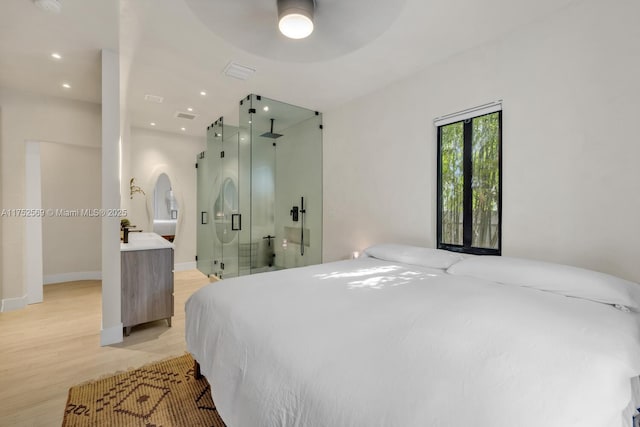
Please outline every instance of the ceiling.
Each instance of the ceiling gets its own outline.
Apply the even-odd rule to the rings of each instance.
[[[391,2],[364,0],[316,0],[316,28],[310,39],[291,41],[277,34],[276,0],[61,0],[63,10],[58,15],[35,8],[32,0],[2,0],[0,19],[0,86],[89,102],[100,103],[100,49],[110,49],[121,53],[121,98],[131,126],[202,137],[207,126],[222,115],[229,124],[238,123],[238,101],[250,92],[322,112],[392,83],[457,53],[506,35],[514,30],[551,14],[575,0],[399,0]],[[232,61],[256,70],[246,81],[224,75],[225,67]],[[145,102],[145,94],[163,97],[163,103]],[[194,114],[194,119],[175,118],[177,111]],[[51,52],[58,52],[63,59],[52,59]],[[67,89],[61,86],[65,81],[72,87]]]

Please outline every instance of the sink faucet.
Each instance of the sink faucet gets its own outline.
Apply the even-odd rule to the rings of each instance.
[[[142,232],[142,230],[132,230],[130,231],[131,228],[135,228],[137,226],[133,225],[131,226],[127,226],[123,227],[123,243],[128,243],[129,239],[129,233],[132,232]]]
[[[129,231],[130,226],[127,226],[123,227],[123,243],[128,243]]]

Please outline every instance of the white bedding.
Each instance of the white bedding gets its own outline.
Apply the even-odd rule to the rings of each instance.
[[[228,427],[318,426],[419,427],[615,427],[631,425],[622,415],[631,398],[631,378],[640,375],[640,314],[621,311],[609,305],[518,286],[510,286],[464,276],[452,276],[443,270],[367,258],[240,277],[216,282],[196,292],[186,303],[188,350],[194,355],[212,386],[212,396],[221,415]]]

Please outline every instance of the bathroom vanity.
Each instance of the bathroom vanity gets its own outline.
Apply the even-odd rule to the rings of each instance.
[[[121,243],[121,314],[125,337],[129,335],[132,326],[148,322],[165,319],[169,327],[171,326],[171,318],[174,314],[173,285],[174,245],[155,233],[145,233],[139,232],[130,234],[128,243]]]

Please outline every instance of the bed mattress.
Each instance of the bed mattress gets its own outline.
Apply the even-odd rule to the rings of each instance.
[[[314,426],[447,427],[470,426],[493,427],[630,427],[631,378],[640,375],[640,331],[638,314],[591,301],[464,276],[452,276],[443,270],[368,258],[240,277],[213,283],[193,294],[186,303],[186,344],[212,385],[212,396],[221,415],[229,427],[310,427]]]

